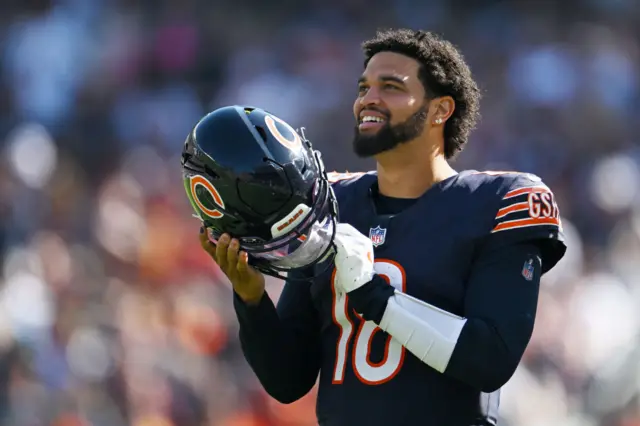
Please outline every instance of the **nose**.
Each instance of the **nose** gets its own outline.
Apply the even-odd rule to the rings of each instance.
[[[381,101],[379,91],[374,87],[370,87],[362,97],[361,95],[360,102],[361,106],[365,107],[369,105],[380,105]]]

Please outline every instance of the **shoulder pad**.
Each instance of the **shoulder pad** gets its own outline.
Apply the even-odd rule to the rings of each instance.
[[[477,184],[491,184],[496,186],[498,190],[508,188],[516,182],[520,182],[524,183],[528,182],[531,184],[542,183],[542,179],[535,174],[512,171],[469,171],[469,174],[466,175],[467,179],[477,181]]]
[[[365,172],[338,172],[334,171],[332,172],[328,172],[327,175],[329,182],[332,184],[342,181],[356,179],[367,173]]]
[[[340,173],[334,172],[327,173],[328,179],[334,192],[340,210],[349,208],[351,201],[359,198],[358,195],[370,188],[375,178],[375,173],[373,172]]]
[[[328,180],[332,187],[333,187],[334,191],[338,191],[342,188],[346,188],[365,177],[370,176],[374,176],[372,172],[345,172],[341,173],[337,172],[329,172],[327,174]]]

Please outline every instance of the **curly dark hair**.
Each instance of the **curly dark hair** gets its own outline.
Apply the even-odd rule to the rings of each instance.
[[[401,29],[379,30],[375,37],[362,43],[362,49],[365,55],[365,68],[374,55],[381,52],[392,52],[402,54],[418,61],[420,65],[418,76],[424,87],[428,98],[433,98],[449,95],[455,100],[455,110],[445,125],[444,132],[444,154],[447,159],[453,158],[457,153],[461,152],[468,139],[470,131],[474,129],[479,116],[479,103],[481,94],[477,84],[472,77],[471,72],[463,57],[453,44],[430,32]]]

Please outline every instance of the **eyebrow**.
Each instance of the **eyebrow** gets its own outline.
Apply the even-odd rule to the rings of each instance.
[[[378,78],[379,81],[384,82],[391,82],[402,85],[406,85],[404,81],[404,80],[399,77],[392,75],[383,75]],[[361,76],[358,80],[358,84],[366,83],[367,79],[365,76]]]

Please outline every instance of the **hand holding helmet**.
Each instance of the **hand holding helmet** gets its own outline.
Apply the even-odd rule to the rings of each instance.
[[[216,245],[210,241],[205,229],[201,227],[200,234],[200,243],[202,247],[220,267],[230,281],[236,294],[245,302],[251,304],[257,304],[262,297],[265,291],[265,279],[262,274],[249,265],[247,252],[239,251],[239,242],[235,239],[231,239],[228,234],[223,234]]]

